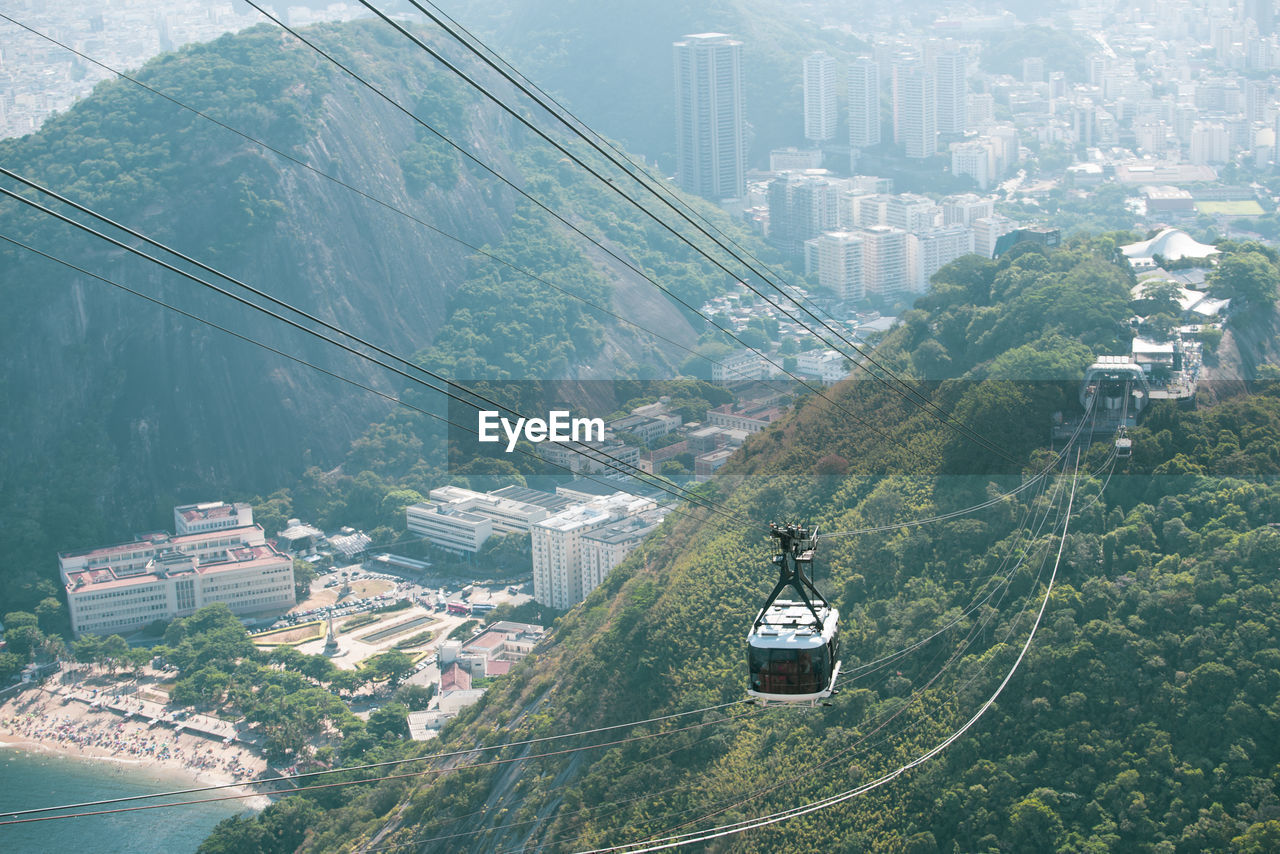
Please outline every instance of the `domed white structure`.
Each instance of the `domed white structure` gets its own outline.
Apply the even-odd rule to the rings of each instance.
[[[1158,266],[1154,258],[1157,254],[1167,261],[1176,261],[1186,258],[1203,259],[1219,252],[1215,247],[1200,243],[1180,229],[1170,227],[1164,229],[1148,240],[1122,246],[1121,250],[1134,269],[1150,269]]]

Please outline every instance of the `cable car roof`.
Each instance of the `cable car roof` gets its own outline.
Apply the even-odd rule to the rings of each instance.
[[[823,622],[821,633],[814,626],[813,615],[803,603],[789,600],[778,600],[763,613],[761,625],[749,634],[749,645],[758,648],[781,649],[812,649],[822,647],[835,633],[838,623],[839,613],[837,609],[824,605],[817,607]]]

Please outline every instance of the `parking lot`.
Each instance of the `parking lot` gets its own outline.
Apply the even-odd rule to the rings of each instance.
[[[349,669],[372,656],[398,647],[411,654],[433,653],[455,628],[470,620],[483,620],[489,610],[503,603],[522,604],[532,599],[524,585],[495,584],[485,585],[458,578],[420,578],[367,569],[359,564],[339,568],[319,577],[312,582],[310,597],[276,623],[277,627],[317,620],[327,620],[331,609],[339,635],[339,654],[330,657],[336,666]],[[410,606],[379,615],[379,620],[347,632],[342,632],[343,624],[356,615],[374,612],[400,600],[409,600]],[[420,664],[410,681],[420,684],[439,680],[434,654],[429,654]],[[482,611],[461,614],[447,613],[446,606],[449,602],[481,606]],[[300,653],[323,654],[325,641],[321,638],[297,646]],[[429,641],[406,648],[402,643],[427,631],[432,635]],[[338,599],[344,580],[350,587],[350,593]]]

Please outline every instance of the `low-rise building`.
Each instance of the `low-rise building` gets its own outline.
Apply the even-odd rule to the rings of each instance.
[[[752,405],[737,407],[730,403],[709,409],[707,415],[710,425],[733,429],[744,430],[749,433],[762,431],[771,423],[785,415],[785,410],[778,406],[766,405]]]
[[[797,354],[797,373],[817,378],[825,385],[831,385],[848,375],[847,359],[834,349],[815,349]]]
[[[527,533],[532,525],[550,514],[544,505],[492,493],[483,493],[454,486],[445,486],[430,490],[429,497],[433,503],[490,519],[493,533]]]
[[[711,382],[722,385],[730,385],[761,380],[770,374],[769,365],[761,354],[748,350],[742,350],[724,357],[711,365]]]
[[[298,519],[289,519],[284,529],[278,532],[276,536],[278,547],[291,554],[303,554],[314,548],[324,540],[324,534],[319,528],[303,523]]]
[[[724,465],[733,454],[733,450],[728,448],[723,448],[698,455],[695,459],[695,479],[700,482],[704,482],[710,479],[714,472]]]
[[[485,516],[452,507],[448,504],[429,501],[407,506],[406,511],[407,530],[442,548],[459,553],[475,553],[493,533],[493,521]]]

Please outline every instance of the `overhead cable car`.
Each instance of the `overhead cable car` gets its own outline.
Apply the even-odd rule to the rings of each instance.
[[[748,695],[769,703],[815,703],[832,695],[840,669],[838,627],[839,612],[818,591],[810,578],[816,542],[816,532],[793,524],[782,527],[771,525],[771,536],[778,541],[779,553],[772,558],[779,571],[779,580],[756,617],[749,635],[749,678]],[[787,587],[794,591],[796,599],[778,599]]]
[[[1118,459],[1125,459],[1131,457],[1132,453],[1132,439],[1128,437],[1125,428],[1121,427],[1117,433],[1115,441],[1115,454]]]

